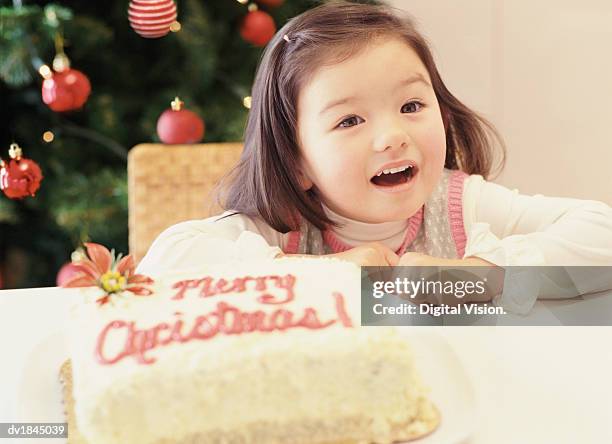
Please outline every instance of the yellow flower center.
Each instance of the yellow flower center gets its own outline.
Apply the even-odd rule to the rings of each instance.
[[[112,293],[120,291],[124,289],[126,282],[126,278],[116,271],[108,271],[100,277],[100,282],[103,290],[108,293]]]

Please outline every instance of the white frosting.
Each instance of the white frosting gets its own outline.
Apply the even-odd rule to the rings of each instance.
[[[213,266],[160,278],[154,283],[154,295],[113,297],[113,303],[99,306],[93,301],[102,291],[91,287],[85,291],[86,302],[78,305],[73,312],[71,346],[75,407],[78,428],[90,443],[132,443],[179,442],[195,435],[211,437],[231,433],[247,442],[278,442],[286,440],[284,425],[295,435],[302,423],[316,428],[307,432],[306,441],[347,439],[391,442],[393,428],[415,417],[424,392],[415,374],[408,344],[390,327],[360,327],[360,272],[357,266],[334,259],[286,259]],[[221,301],[245,312],[289,310],[297,322],[309,307],[314,308],[319,323],[331,322],[329,326],[319,329],[296,327],[269,332],[219,333],[209,339],[195,339],[158,346],[144,353],[145,358],[156,360],[151,364],[139,363],[136,354],[127,355],[113,364],[102,364],[97,357],[96,348],[101,332],[113,321],[133,322],[137,329],[150,329],[162,323],[173,325],[178,318],[184,321],[183,336],[187,336],[198,317],[215,311]],[[255,290],[255,281],[246,282],[246,291],[200,297],[201,286],[187,291],[181,299],[173,299],[179,291],[171,286],[182,279],[198,279],[207,276],[232,282],[235,277],[295,276],[292,301],[280,304],[264,304],[258,301],[263,292]],[[116,356],[124,349],[128,326],[109,329],[102,352],[108,360]],[[285,300],[289,292],[268,278],[266,291],[278,301]],[[341,315],[336,294],[341,294],[347,318]],[[170,329],[160,329],[158,338],[161,342],[170,335]],[[214,315],[207,318],[212,322],[219,319]]]

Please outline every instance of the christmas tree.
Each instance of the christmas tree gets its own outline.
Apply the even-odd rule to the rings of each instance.
[[[25,156],[40,165],[44,178],[34,197],[12,200],[0,193],[0,288],[11,288],[55,285],[56,272],[70,259],[70,253],[85,241],[95,241],[121,252],[128,252],[127,193],[126,163],[128,150],[141,142],[160,142],[155,130],[157,119],[175,96],[179,96],[206,124],[205,142],[241,141],[248,111],[245,105],[263,47],[244,40],[261,38],[240,35],[245,15],[258,9],[272,17],[278,29],[290,18],[320,3],[315,0],[213,0],[175,0],[178,22],[171,25],[173,31],[160,38],[145,38],[136,33],[128,21],[128,2],[67,1],[61,2],[0,0],[0,80],[1,110],[0,157],[7,161],[8,146],[17,141]],[[64,51],[70,61],[70,68],[82,72],[92,87],[83,107],[62,112],[52,109],[40,95],[43,76],[53,76],[53,59],[62,66]]]

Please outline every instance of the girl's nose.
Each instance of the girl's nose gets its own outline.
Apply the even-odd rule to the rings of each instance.
[[[382,131],[374,141],[374,150],[378,152],[382,152],[388,149],[393,149],[406,148],[409,143],[409,136],[402,128],[398,127],[394,127],[392,128],[388,128]]]

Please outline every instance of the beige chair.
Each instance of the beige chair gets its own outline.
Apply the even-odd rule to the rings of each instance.
[[[220,178],[236,164],[242,150],[242,143],[212,143],[208,144],[182,145],[140,144],[130,150],[128,160],[129,249],[137,262],[144,256],[154,239],[166,228],[181,221],[204,218],[221,213],[220,208],[216,204],[211,193]]]

